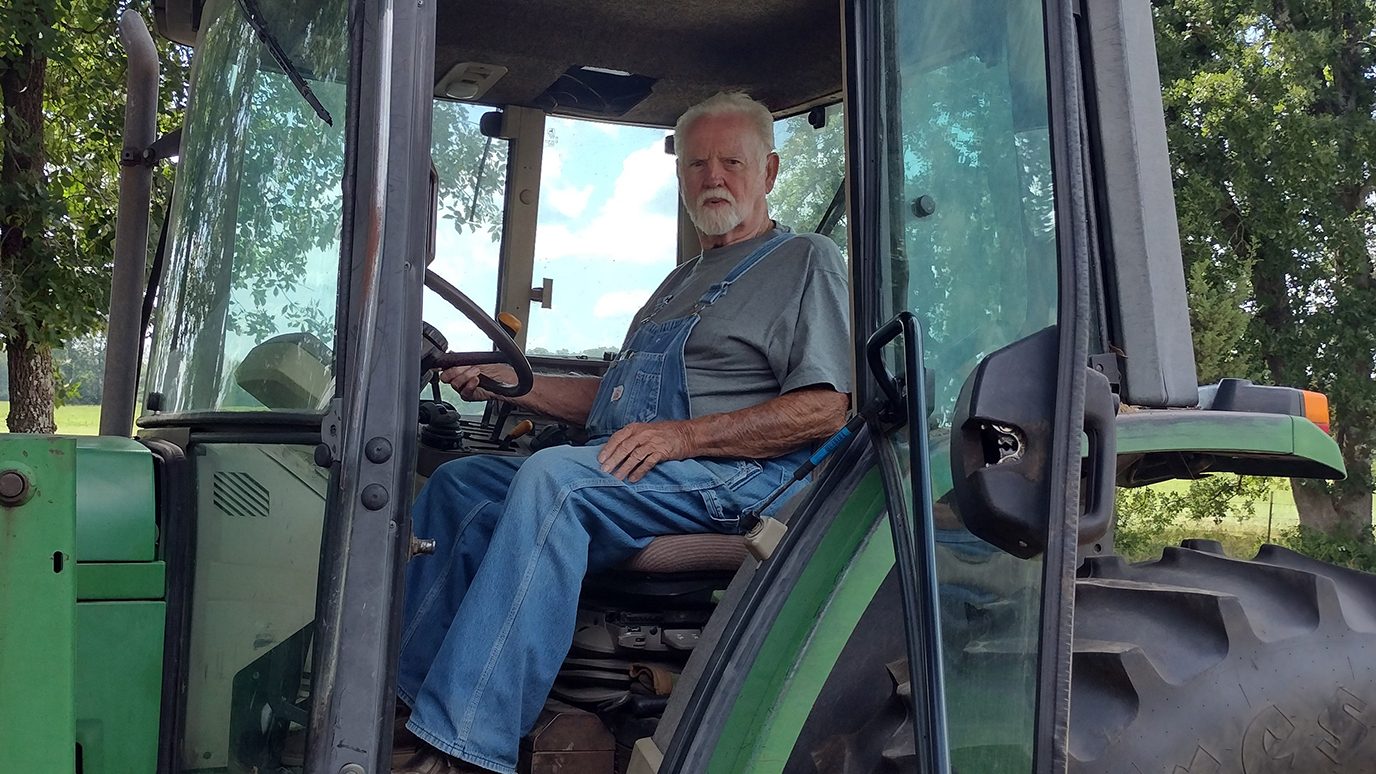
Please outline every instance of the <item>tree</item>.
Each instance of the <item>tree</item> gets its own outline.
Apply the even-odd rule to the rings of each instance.
[[[102,332],[71,339],[64,348],[53,352],[53,357],[62,381],[57,390],[63,404],[95,405],[100,403],[103,395],[103,384],[106,342]]]
[[[146,10],[147,4],[94,0],[0,0],[0,223],[0,342],[6,353],[11,404],[7,427],[14,432],[54,432],[53,407],[57,383],[53,352],[69,340],[99,329],[107,309],[122,128],[125,58],[115,30],[115,21],[125,9]],[[164,127],[184,105],[186,55],[169,44],[163,44]],[[164,173],[159,185],[166,187],[171,173]]]
[[[827,121],[821,129],[815,129],[801,117],[787,120],[784,132],[776,128],[779,139],[778,153],[781,159],[780,171],[770,198],[771,217],[799,232],[811,231],[819,225],[843,179],[845,158],[844,117],[838,105],[827,109]],[[839,242],[845,244],[844,220],[845,202],[840,201],[842,220],[831,236]]]
[[[1376,292],[1373,270],[1376,236],[1376,5],[1368,0],[1332,0],[1323,4],[1293,0],[1161,0],[1154,4],[1163,92],[1201,380],[1240,375],[1326,392],[1332,401],[1334,431],[1350,474],[1347,481],[1327,486],[1296,480],[1294,489],[1302,525],[1324,531],[1369,535],[1376,442]]]

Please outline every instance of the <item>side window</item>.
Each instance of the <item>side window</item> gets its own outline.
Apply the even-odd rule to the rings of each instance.
[[[507,140],[484,137],[479,129],[480,116],[490,108],[436,99],[433,109],[432,156],[438,177],[435,258],[429,267],[469,296],[482,308],[495,309],[502,230],[502,216],[507,164]],[[469,321],[427,288],[423,297],[424,319],[441,330],[453,351],[487,351],[492,343]]]
[[[843,184],[845,167],[844,113],[840,103],[824,108],[825,122],[821,128],[814,128],[807,112],[775,122],[775,142],[780,161],[780,172],[773,191],[769,197],[771,215],[779,222],[800,233],[818,232],[834,240],[847,260],[846,203]]]
[[[891,42],[895,69],[884,173],[890,184],[886,241],[892,260],[877,261],[882,320],[905,308],[921,319],[926,347],[924,364],[934,383],[929,454],[938,547],[936,559],[951,769],[1006,774],[1031,771],[1036,737],[1036,695],[1040,660],[1060,646],[1057,642],[1040,643],[1043,557],[1021,559],[1000,551],[968,531],[950,493],[950,440],[958,396],[973,370],[989,354],[1057,322],[1059,278],[1042,5],[1034,0],[1000,0],[986,4],[938,0],[926,4],[886,2],[884,39]],[[905,430],[887,439],[895,459],[905,460],[912,440]]]
[[[618,351],[633,316],[676,263],[678,194],[674,158],[664,152],[664,130],[549,117],[546,126],[533,275],[535,286],[547,278],[552,281],[551,308],[532,303],[526,350],[533,355],[601,357],[604,351]]]

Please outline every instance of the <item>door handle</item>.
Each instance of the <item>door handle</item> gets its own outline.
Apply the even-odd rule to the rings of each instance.
[[[894,489],[899,469],[881,462],[890,499],[889,518],[903,614],[909,669],[917,770],[938,774],[950,772],[941,637],[936,601],[940,598],[936,564],[934,522],[932,510],[929,437],[927,429],[930,401],[926,386],[932,382],[925,369],[921,327],[913,313],[903,310],[874,333],[866,342],[866,358],[890,410],[880,412],[880,418],[908,424],[908,459],[907,482],[911,496],[910,500]],[[882,347],[902,336],[904,378],[896,380],[883,363]],[[881,435],[872,436],[878,444]]]
[[[906,421],[906,406],[900,382],[889,370],[883,359],[883,349],[905,331],[905,314],[910,326],[914,325],[912,315],[905,311],[892,319],[872,333],[866,341],[865,348],[868,367],[885,399],[885,405],[880,414],[881,421],[888,424],[901,424]]]
[[[1079,520],[1078,545],[1085,545],[1095,542],[1107,533],[1113,519],[1116,490],[1116,417],[1118,402],[1105,375],[1092,369],[1087,369],[1084,414],[1084,428],[1088,442],[1088,454],[1083,463],[1082,485],[1085,495],[1084,511]]]

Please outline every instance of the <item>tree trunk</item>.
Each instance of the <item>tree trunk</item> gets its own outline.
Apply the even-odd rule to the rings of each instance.
[[[10,386],[10,409],[7,419],[7,426],[11,432],[51,434],[57,432],[54,417],[54,371],[51,347],[29,344],[21,334],[9,337],[6,348]]]
[[[1320,483],[1305,479],[1290,479],[1301,526],[1334,536],[1342,536],[1369,540],[1371,535],[1373,496],[1370,491],[1349,491],[1335,487],[1331,492]]]
[[[20,301],[14,291],[27,266],[40,259],[34,251],[45,232],[46,203],[43,195],[46,190],[43,103],[47,60],[32,43],[21,48],[18,55],[0,61],[0,102],[3,106],[4,140],[0,158],[0,169],[11,195],[0,199],[0,290],[5,291],[0,300],[0,322],[9,369],[10,412],[6,423],[12,432],[54,433],[54,375],[51,346],[43,342],[41,318],[24,320],[15,308]],[[26,191],[26,195],[14,196],[18,191]]]

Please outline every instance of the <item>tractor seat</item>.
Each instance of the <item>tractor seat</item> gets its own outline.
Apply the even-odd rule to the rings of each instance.
[[[750,555],[742,535],[706,533],[659,536],[625,563],[615,569],[589,575],[584,579],[579,609],[579,623],[574,635],[573,651],[584,656],[608,657],[650,652],[662,655],[685,654],[694,647],[716,604],[716,595],[728,585]],[[561,680],[577,682],[574,675],[561,675]],[[572,694],[560,698],[578,702]]]
[[[609,603],[614,607],[659,610],[668,598],[690,606],[711,608],[713,591],[724,589],[748,557],[744,536],[712,533],[659,536],[622,566],[586,576],[583,586],[585,604]]]
[[[619,571],[659,575],[686,573],[733,573],[740,568],[748,555],[743,535],[703,533],[659,536],[622,566]]]

